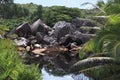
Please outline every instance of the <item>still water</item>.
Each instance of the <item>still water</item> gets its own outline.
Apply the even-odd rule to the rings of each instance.
[[[49,73],[43,68],[41,71],[42,71],[42,74],[43,80],[93,80],[93,79],[86,76],[82,73],[83,74],[77,74],[79,75],[72,74],[61,76],[55,76]]]

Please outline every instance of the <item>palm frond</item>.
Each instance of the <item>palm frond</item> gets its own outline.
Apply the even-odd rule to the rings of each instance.
[[[72,71],[70,72],[75,72],[85,69],[97,66],[101,65],[112,64],[116,64],[116,60],[115,62],[114,58],[106,57],[92,57],[94,58],[89,58],[82,60],[79,61],[72,66],[70,70]]]
[[[104,80],[105,79],[106,80],[110,77],[111,78],[112,75],[112,77],[116,75],[117,75],[120,70],[120,69],[119,65],[102,65],[93,67],[90,68],[84,69],[80,71],[79,72],[79,73],[83,73],[91,77],[95,80]],[[112,80],[117,80],[115,78],[110,79]]]

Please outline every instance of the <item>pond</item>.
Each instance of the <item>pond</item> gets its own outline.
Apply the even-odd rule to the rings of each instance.
[[[93,79],[86,76],[82,73],[77,75],[73,74],[66,75],[60,76],[56,76],[47,72],[44,67],[41,71],[42,73],[43,80],[93,80]]]
[[[51,55],[47,56],[43,56],[38,59],[42,59],[38,62],[43,65],[40,66],[43,79],[44,80],[92,80],[92,79],[86,76],[82,73],[81,74],[77,74],[77,75],[70,72],[69,72],[71,65],[72,65],[79,60],[79,59],[78,55],[70,57],[69,55],[66,55],[71,53],[64,53],[66,54],[62,53],[61,54],[54,56],[56,55],[49,56]]]
[[[81,74],[77,74],[77,75],[71,72],[70,71],[71,66],[79,60],[79,58],[78,54],[77,54],[73,56],[69,55],[72,53],[68,52],[63,53],[65,52],[61,53],[53,53],[49,55],[42,56],[38,56],[31,59],[27,60],[27,64],[35,63],[39,64],[40,70],[42,74],[43,80],[93,80],[92,78],[85,76],[82,72]]]

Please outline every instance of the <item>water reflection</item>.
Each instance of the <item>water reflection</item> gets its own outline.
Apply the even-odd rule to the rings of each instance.
[[[60,76],[55,76],[46,72],[45,68],[42,69],[43,80],[75,80],[71,77],[71,73],[70,75]]]
[[[40,71],[42,72],[43,80],[93,80],[93,79],[86,76],[82,73],[80,74],[74,75],[76,74],[71,74],[60,76],[56,76],[47,72],[45,68],[44,68]]]
[[[76,80],[93,80],[93,79],[86,76],[82,73],[77,75],[73,74],[72,77],[73,79]]]

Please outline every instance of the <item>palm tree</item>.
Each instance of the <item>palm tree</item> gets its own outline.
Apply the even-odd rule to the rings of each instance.
[[[81,50],[80,49],[80,53],[79,55],[81,60],[72,66],[71,69],[72,72],[83,72],[90,75],[91,76],[96,80],[104,80],[104,79],[106,80],[120,77],[120,75],[116,76],[116,74],[120,74],[119,72],[120,70],[119,65],[120,67],[120,39],[119,35],[120,31],[120,15],[112,15],[114,16],[110,16],[108,21],[106,25],[99,31],[94,39],[85,44]]]

